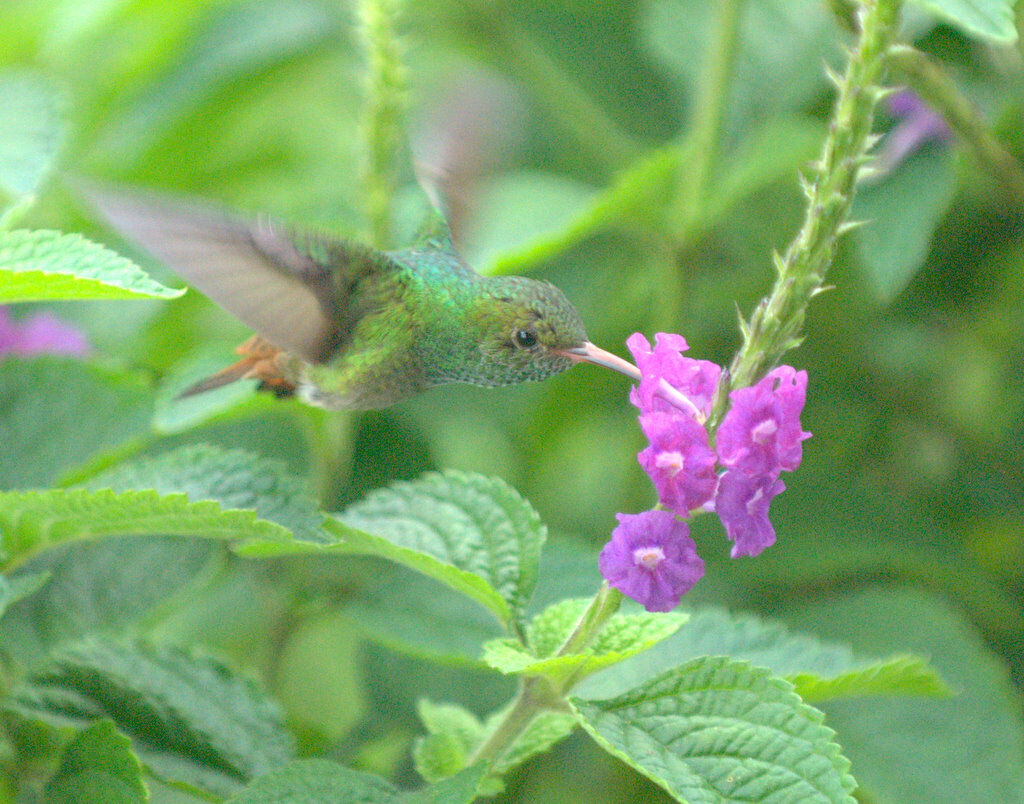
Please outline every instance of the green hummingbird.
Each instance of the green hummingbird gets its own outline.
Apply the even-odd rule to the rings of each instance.
[[[153,256],[257,333],[235,350],[242,359],[187,389],[183,395],[200,393],[246,377],[258,380],[261,388],[282,395],[296,394],[307,403],[329,409],[372,409],[386,407],[436,385],[458,382],[491,387],[547,378],[581,361],[604,366],[636,378],[639,374],[632,364],[589,343],[580,317],[563,293],[550,283],[522,277],[481,277],[455,254],[443,223],[412,248],[383,252],[262,217],[247,220],[210,205],[184,202],[138,191],[125,191],[78,181],[77,187],[115,230]]]

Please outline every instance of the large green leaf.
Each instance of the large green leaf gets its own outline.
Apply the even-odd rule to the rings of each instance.
[[[30,359],[8,359],[0,363],[0,482],[0,488],[46,487],[57,481],[63,473],[100,453],[119,448],[149,433],[152,395],[138,377],[58,356],[43,356]]]
[[[160,495],[153,490],[116,492],[107,489],[95,491],[73,490],[0,492],[0,531],[4,538],[3,546],[9,563],[16,563],[31,553],[56,543],[82,539],[123,535],[174,534],[242,541],[252,540],[287,541],[292,539],[291,533],[281,525],[260,519],[250,510],[225,510],[213,501],[189,502],[183,494]]]
[[[789,684],[752,665],[721,658],[698,659],[669,671],[620,696],[601,700],[573,699],[583,726],[601,746],[656,782],[680,800],[690,802],[754,801],[765,802],[852,802],[853,779],[849,776],[849,767],[820,712],[802,703]]]
[[[455,776],[414,792],[403,792],[382,777],[350,769],[328,760],[307,759],[295,761],[254,781],[246,789],[230,799],[228,804],[320,804],[324,802],[345,802],[349,804],[468,804],[476,798],[477,785],[484,768],[471,768]]]
[[[821,704],[857,769],[858,780],[868,796],[877,801],[911,804],[977,804],[1024,800],[1024,722],[1021,717],[1019,692],[1010,681],[1005,664],[990,651],[980,633],[945,601],[913,588],[875,588],[810,605],[789,617],[792,622],[834,638],[849,639],[859,651],[879,653],[890,650],[912,650],[929,655],[957,693],[943,700],[924,698],[841,700]]]
[[[48,230],[14,230],[0,233],[0,303],[52,300],[155,298],[177,298],[186,291],[168,288],[157,282],[131,261],[77,234],[69,234]]]
[[[63,140],[62,100],[52,84],[42,76],[32,72],[8,70],[0,73],[0,109],[4,110],[0,118],[0,189],[16,195],[34,194],[53,164]]]
[[[150,489],[161,495],[182,493],[192,502],[206,500],[218,503],[222,509],[249,509],[260,519],[275,523],[288,530],[297,539],[321,543],[330,540],[321,530],[323,515],[318,511],[305,481],[291,475],[282,462],[257,456],[241,450],[224,450],[207,444],[193,444],[157,456],[142,458],[116,466],[89,479],[85,485],[89,490],[110,489],[118,491]]]
[[[20,683],[2,706],[26,717],[37,718],[56,725],[81,725],[99,718],[110,718],[131,741],[134,751],[157,776],[225,795],[248,779],[267,772],[293,758],[294,744],[282,723],[279,711],[252,682],[236,675],[217,660],[170,647],[90,641],[62,649],[54,655],[52,668]]]
[[[940,696],[949,692],[935,670],[916,657],[897,656],[886,660],[856,655],[848,645],[821,641],[814,636],[791,631],[783,624],[708,608],[696,610],[682,627],[662,643],[582,682],[574,693],[583,697],[608,697],[621,694],[688,660],[709,656],[725,656],[764,667],[793,684],[800,696],[815,700],[841,696],[889,694],[906,694]]]
[[[393,650],[438,661],[464,663],[479,665],[482,647],[486,641],[499,636],[504,632],[489,612],[455,589],[440,585],[430,578],[402,566],[380,562],[374,564],[364,583],[354,590],[343,606],[344,612],[355,622],[366,637]]]
[[[515,625],[536,582],[541,547],[547,534],[535,510],[503,481],[474,474],[449,472],[427,474],[415,481],[398,483],[371,493],[366,499],[350,507],[324,526],[342,539],[348,551],[379,555],[403,564],[449,585],[487,607],[504,625]]]
[[[45,804],[141,804],[149,799],[141,777],[142,769],[138,760],[132,753],[129,739],[117,732],[111,720],[100,720],[82,730],[63,750],[56,772],[47,782]]]
[[[1014,17],[1015,0],[911,0],[914,4],[959,28],[967,34],[1002,44],[1009,44],[1018,40]]]
[[[949,148],[937,147],[919,151],[878,182],[859,187],[851,216],[865,222],[854,234],[862,258],[868,283],[878,301],[884,304],[891,302],[904,288],[923,265],[935,230],[952,200],[956,185],[953,156]]]

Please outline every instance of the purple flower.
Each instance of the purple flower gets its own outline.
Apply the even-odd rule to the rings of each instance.
[[[710,404],[721,369],[712,362],[683,357],[680,353],[688,348],[685,339],[681,335],[666,333],[656,333],[654,349],[641,333],[635,333],[627,339],[626,343],[641,373],[640,385],[630,391],[630,401],[644,413],[655,410],[666,411],[678,409],[664,399],[661,390],[662,380],[688,398],[695,408],[706,416],[710,408]]]
[[[777,476],[780,470],[793,471],[799,465],[802,454],[801,441],[811,436],[800,429],[799,416],[804,404],[807,379],[806,371],[797,372],[791,366],[780,366],[770,372],[755,385],[730,392],[730,407],[717,431],[716,446],[721,465],[754,476]]]
[[[715,455],[708,444],[708,436],[704,427],[695,420],[681,414],[656,411],[639,415],[641,428],[650,443],[637,457],[640,465],[649,476],[658,494],[659,502],[680,516],[687,517],[690,511],[703,505],[713,496],[716,485]]]
[[[82,356],[88,352],[88,344],[83,335],[76,329],[60,321],[49,313],[38,313],[20,321],[12,321],[8,309],[0,305],[0,355],[28,356],[33,354],[54,353]]]
[[[892,117],[898,121],[885,138],[877,153],[874,168],[881,173],[888,173],[928,142],[946,142],[952,137],[951,131],[941,116],[928,107],[922,99],[912,91],[905,88],[888,96],[886,103]]]
[[[781,480],[766,475],[750,476],[739,471],[729,470],[721,476],[715,498],[715,508],[728,537],[734,543],[730,553],[733,558],[743,555],[754,556],[775,542],[775,532],[768,518],[768,510],[771,499],[786,488]]]
[[[689,534],[686,524],[676,519],[670,511],[653,510],[634,515],[616,514],[619,524],[599,555],[598,563],[600,572],[610,585],[641,604],[649,611],[668,611],[675,607],[681,598],[703,575],[704,563],[697,554],[695,545]]]

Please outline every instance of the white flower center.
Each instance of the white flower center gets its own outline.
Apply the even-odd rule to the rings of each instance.
[[[676,451],[669,452],[667,451],[658,453],[655,459],[655,466],[659,469],[664,470],[671,478],[681,472],[684,466],[684,457],[680,452]]]
[[[773,419],[769,418],[762,421],[752,428],[751,433],[751,438],[755,443],[763,445],[774,436],[778,429],[778,423]]]
[[[657,546],[645,546],[637,548],[633,551],[633,556],[635,564],[652,571],[666,558],[663,549]]]

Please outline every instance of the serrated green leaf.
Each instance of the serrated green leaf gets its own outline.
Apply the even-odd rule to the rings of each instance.
[[[175,290],[161,285],[130,260],[77,234],[67,234],[50,230],[14,230],[0,233],[0,303],[55,300],[154,298],[177,298],[185,293],[185,289]]]
[[[350,769],[328,760],[307,759],[297,760],[254,781],[241,792],[229,799],[227,804],[320,804],[326,802],[344,802],[348,804],[468,804],[476,798],[477,784],[483,772],[483,767],[470,768],[452,777],[418,791],[403,792],[386,780],[378,776]]]
[[[848,645],[821,641],[812,635],[792,632],[783,624],[710,608],[694,611],[686,624],[663,642],[605,672],[590,677],[573,691],[581,697],[610,697],[620,694],[688,660],[708,656],[725,656],[768,668],[772,673],[793,683],[801,695],[805,693],[820,701],[819,695],[900,694],[941,695],[946,687],[935,671],[918,658],[898,656],[890,659],[857,656]]]
[[[1017,40],[1017,34],[1014,18],[1014,0],[911,0],[915,5],[962,30],[969,35],[989,40],[1001,44],[1011,44]]]
[[[936,697],[948,697],[954,693],[922,658],[915,656],[895,656],[888,659],[863,665],[829,678],[823,678],[814,674],[800,673],[785,676],[793,685],[803,701],[816,702],[845,697],[887,695],[906,695]]]
[[[655,613],[617,614],[612,616],[584,653],[551,656],[568,637],[589,603],[590,599],[569,599],[549,606],[532,620],[528,628],[528,647],[511,638],[492,640],[484,645],[483,657],[486,662],[503,673],[542,675],[562,682],[570,677],[577,680],[645,650],[670,636],[686,621],[688,615],[677,613]]]
[[[129,739],[117,732],[112,720],[101,720],[80,731],[63,751],[57,770],[45,786],[45,804],[132,804],[148,801],[148,795],[141,777],[142,767],[132,752]]]
[[[228,804],[315,804],[332,801],[344,801],[353,804],[376,804],[393,801],[398,792],[396,787],[381,777],[350,769],[331,761],[319,759],[294,760],[282,767],[260,777],[249,784],[246,788],[229,799]]]
[[[291,541],[291,533],[280,525],[257,518],[253,511],[224,510],[217,503],[208,501],[188,502],[184,494],[160,495],[151,490],[116,492],[108,490],[91,491],[76,489],[20,492],[0,492],[0,532],[3,536],[8,563],[16,563],[30,553],[56,543],[80,539],[137,534],[173,534],[242,541],[250,540]]]
[[[4,112],[0,117],[0,188],[16,195],[29,195],[36,192],[47,172],[51,169],[64,138],[64,129],[61,97],[53,85],[40,75],[26,71],[7,70],[0,74],[0,107]]]
[[[337,516],[337,521],[324,524],[326,529],[343,539],[348,551],[379,555],[405,565],[446,584],[481,603],[506,625],[516,623],[536,582],[540,552],[546,533],[535,510],[503,481],[474,474],[449,472],[428,474],[415,481],[398,483],[372,493]]]
[[[684,802],[747,801],[772,802],[851,802],[855,784],[831,730],[823,725],[823,714],[801,702],[789,684],[763,669],[718,657],[695,660],[669,671],[616,698],[593,701],[571,699],[581,718],[581,724],[603,748],[626,762]]]
[[[99,453],[118,448],[149,433],[148,423],[152,401],[151,393],[135,376],[87,364],[75,359],[48,355],[29,359],[8,359],[0,363],[0,482],[0,488],[46,487],[53,484],[69,469],[79,465]]]
[[[2,705],[9,710],[58,725],[80,725],[98,718],[111,718],[121,732],[128,736],[138,757],[158,776],[225,796],[246,780],[286,763],[294,754],[292,739],[283,726],[279,711],[252,682],[233,674],[226,666],[208,656],[192,655],[174,647],[109,643],[90,641],[56,651],[52,668],[20,683]]]
[[[414,743],[412,753],[416,772],[429,783],[452,776],[466,766],[467,750],[452,733],[443,732],[429,734],[419,738]]]
[[[84,486],[90,490],[110,489],[116,492],[151,489],[161,495],[184,494],[191,503],[203,500],[217,502],[223,510],[241,509],[252,510],[259,519],[278,524],[297,539],[319,543],[333,541],[320,528],[324,516],[318,511],[305,481],[290,474],[285,464],[240,450],[224,450],[208,444],[193,444],[153,457],[146,457],[118,465],[91,478]]]

